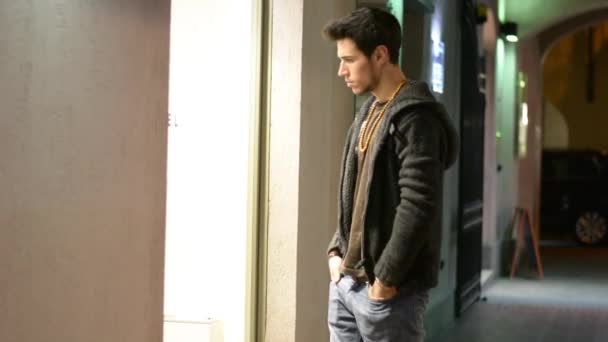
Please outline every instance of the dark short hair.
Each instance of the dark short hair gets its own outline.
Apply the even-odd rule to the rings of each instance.
[[[383,45],[387,47],[391,63],[398,64],[400,46],[402,37],[401,32],[401,28],[397,19],[389,12],[377,8],[363,7],[356,10],[347,16],[334,20],[327,24],[323,30],[324,35],[330,40],[335,41],[349,38],[353,40],[358,48],[369,58],[378,46]]]

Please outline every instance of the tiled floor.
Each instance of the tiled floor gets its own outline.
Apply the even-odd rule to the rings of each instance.
[[[439,333],[431,342],[505,342],[509,341],[524,342],[587,342],[608,341],[608,249],[554,248],[544,248],[541,253],[545,269],[545,277],[542,281],[531,277],[525,278],[519,277],[513,280],[500,279],[484,291],[484,300],[476,304],[458,320],[455,327]]]
[[[603,342],[608,341],[608,310],[602,310],[587,308],[563,308],[552,306],[540,306],[507,304],[479,303],[470,310],[461,320],[455,328],[449,331],[442,332],[433,342],[535,342]]]

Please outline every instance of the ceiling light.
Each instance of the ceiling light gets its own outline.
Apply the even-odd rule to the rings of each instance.
[[[500,34],[508,41],[513,43],[518,42],[518,27],[517,23],[513,22],[505,22],[500,25]]]
[[[512,43],[514,43],[518,42],[518,37],[515,35],[507,35],[506,38],[506,40]]]

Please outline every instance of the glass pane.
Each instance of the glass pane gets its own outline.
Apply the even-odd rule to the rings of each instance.
[[[199,323],[197,334],[212,334],[214,329],[222,330],[225,341],[244,341],[246,314],[247,219],[250,123],[252,97],[254,92],[250,76],[254,74],[252,60],[256,53],[252,32],[253,1],[226,0],[222,1],[208,0],[198,1],[172,0],[170,86],[170,127],[169,131],[165,292],[165,342],[175,342],[182,333],[180,324],[185,321]],[[206,341],[210,337],[201,335],[201,341]]]

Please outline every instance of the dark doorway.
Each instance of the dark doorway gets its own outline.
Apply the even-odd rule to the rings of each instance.
[[[484,113],[485,99],[479,88],[480,62],[478,46],[477,23],[475,5],[474,0],[464,0],[462,5],[461,28],[461,118],[460,185],[457,271],[456,312],[458,316],[479,299],[481,290],[482,246],[483,183]]]

